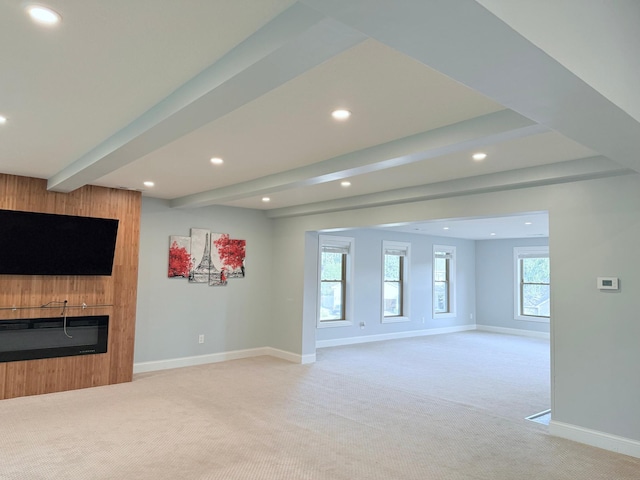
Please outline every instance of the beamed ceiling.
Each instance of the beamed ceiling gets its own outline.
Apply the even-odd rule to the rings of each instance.
[[[457,0],[448,2],[417,0],[185,0],[170,2],[151,0],[52,0],[45,3],[60,14],[63,21],[55,27],[36,26],[24,12],[24,2],[0,0],[0,35],[2,39],[0,71],[0,114],[8,119],[0,128],[0,172],[48,179],[50,190],[68,192],[87,184],[142,190],[143,195],[167,200],[175,209],[220,205],[266,210],[272,218],[396,203],[460,194],[630,174],[640,171],[640,96],[635,92],[640,81],[639,29],[640,4],[632,1],[606,2],[514,2],[510,0]],[[329,114],[338,107],[353,112],[347,121],[335,121]],[[482,162],[471,159],[476,151],[488,154]],[[212,156],[224,159],[223,165],[211,165]],[[411,231],[420,233],[425,228],[409,225]]]

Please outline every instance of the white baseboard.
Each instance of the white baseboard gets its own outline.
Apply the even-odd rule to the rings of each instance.
[[[473,330],[477,329],[475,325],[462,325],[464,326],[446,327],[409,331],[381,334],[353,337],[325,340],[320,340],[316,341],[316,348],[320,348],[347,345],[373,342],[378,341],[407,338],[421,336],[435,335],[447,333],[452,333]]]
[[[314,354],[301,355],[271,347],[264,347],[266,354],[271,356],[289,361],[294,363],[303,364],[314,363],[316,359],[316,355]]]
[[[200,365],[238,359],[267,355],[301,364],[307,363],[311,363],[315,361],[315,354],[311,355],[301,355],[269,347],[262,347],[249,349],[186,357],[148,362],[134,363],[133,374],[169,369]]]
[[[573,425],[551,420],[549,426],[549,433],[555,436],[575,441],[607,450],[635,457],[640,459],[640,442],[638,441],[601,432],[580,427]]]
[[[528,337],[546,339],[550,339],[550,333],[533,331],[521,329],[508,328],[483,325],[476,325],[476,330],[494,333],[498,333],[512,335],[524,336]]]
[[[315,363],[316,359],[316,355],[315,353],[313,354],[302,355],[300,359],[300,363],[302,364],[306,364]]]
[[[240,350],[157,361],[134,363],[133,374],[214,363],[225,361],[266,355],[286,360],[293,363],[304,364],[314,363],[316,359],[315,353],[302,355],[270,347],[262,347],[250,349]],[[523,330],[477,325],[461,325],[463,326],[446,327],[372,335],[328,340],[321,340],[316,342],[316,348],[365,343],[371,342],[459,332],[474,330],[479,330],[497,333],[531,336],[539,338],[549,338],[549,334],[541,332],[534,332]]]

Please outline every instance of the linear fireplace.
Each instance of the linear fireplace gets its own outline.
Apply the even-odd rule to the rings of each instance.
[[[109,316],[105,315],[89,316],[0,320],[0,362],[6,362],[91,354],[106,353],[107,349]]]

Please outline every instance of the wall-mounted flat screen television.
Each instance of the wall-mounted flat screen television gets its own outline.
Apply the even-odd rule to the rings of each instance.
[[[118,219],[110,219],[7,210],[0,210],[0,274],[21,275],[103,275],[108,276],[112,274],[118,225]]]

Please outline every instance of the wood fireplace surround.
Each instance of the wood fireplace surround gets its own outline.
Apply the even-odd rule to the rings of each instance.
[[[57,327],[61,317],[61,308],[41,308],[56,302],[79,307],[75,312],[71,308],[64,314],[70,317],[108,317],[107,352],[83,352],[49,358],[0,361],[0,399],[127,382],[132,380],[137,284],[141,192],[92,186],[87,186],[70,193],[49,192],[46,188],[46,180],[0,174],[0,209],[119,219],[113,274],[109,276],[53,276],[31,275],[0,275],[0,322],[16,322],[20,319],[36,319],[46,322],[38,327]]]

